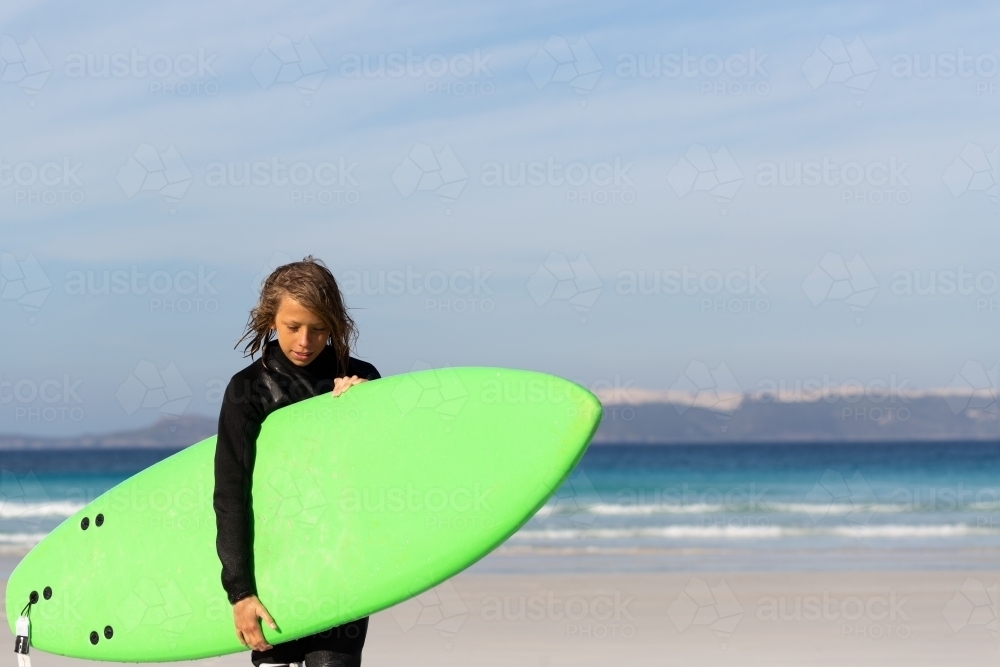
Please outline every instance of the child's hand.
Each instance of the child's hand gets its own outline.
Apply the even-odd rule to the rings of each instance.
[[[363,379],[356,376],[335,378],[334,382],[333,395],[335,397],[343,393],[350,387],[368,381]]]
[[[273,629],[277,629],[276,624],[255,594],[237,601],[233,606],[234,621],[237,637],[242,644],[257,651],[267,650],[273,647],[264,638],[259,623],[259,619],[264,621]]]

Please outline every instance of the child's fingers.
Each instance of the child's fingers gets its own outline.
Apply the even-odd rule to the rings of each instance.
[[[354,376],[348,377],[335,378],[334,381],[333,395],[338,396],[348,389],[349,387],[368,381],[355,375]]]
[[[260,616],[272,629],[276,629],[277,627],[274,621],[266,609],[261,605],[259,609]]]

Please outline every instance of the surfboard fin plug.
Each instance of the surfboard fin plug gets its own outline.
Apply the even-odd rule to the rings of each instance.
[[[30,624],[30,618],[22,613],[18,618],[15,627],[16,631],[15,646],[14,650],[17,655],[18,663],[18,667],[31,667],[30,658],[28,654],[29,650]]]

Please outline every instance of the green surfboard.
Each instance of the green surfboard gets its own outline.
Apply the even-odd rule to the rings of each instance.
[[[266,419],[259,437],[253,484],[254,570],[258,594],[279,627],[262,629],[270,644],[292,640],[382,610],[429,589],[471,565],[506,540],[544,504],[582,456],[601,418],[601,405],[591,393],[575,384],[547,374],[492,368],[453,368],[408,373],[357,385],[336,399],[328,393],[278,410]],[[215,549],[215,515],[212,507],[214,436],[181,451],[112,488],[56,528],[23,559],[8,579],[5,607],[12,632],[19,612],[33,596],[38,600],[30,608],[32,647],[51,653],[92,660],[152,662],[202,658],[246,650],[235,637],[231,609],[220,581],[221,567]]]

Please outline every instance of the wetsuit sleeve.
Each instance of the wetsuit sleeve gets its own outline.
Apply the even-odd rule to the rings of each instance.
[[[381,378],[380,374],[372,364],[351,357],[349,361],[349,369],[347,375],[356,375],[361,378],[368,380],[375,380]]]
[[[260,431],[262,421],[250,401],[249,381],[234,377],[227,387],[221,406],[214,463],[215,482],[213,499],[217,528],[216,548],[222,567],[221,581],[229,600],[233,604],[239,600],[255,593],[251,554],[252,534],[250,498],[257,437]]]

